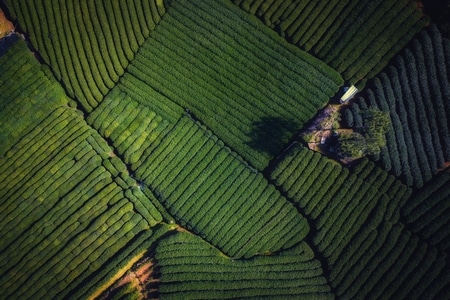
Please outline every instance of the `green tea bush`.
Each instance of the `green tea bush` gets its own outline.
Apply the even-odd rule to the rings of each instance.
[[[351,122],[354,128],[365,126],[358,120],[359,106],[374,106],[383,111],[389,112],[392,124],[386,135],[386,148],[382,150],[380,158],[374,157],[375,160],[379,160],[384,169],[403,179],[406,184],[410,186],[420,187],[432,178],[448,159],[447,155],[449,130],[446,113],[447,96],[449,88],[448,82],[443,79],[444,74],[438,73],[438,69],[444,72],[442,64],[437,62],[434,57],[443,57],[443,40],[435,26],[431,26],[431,28],[420,33],[417,39],[413,40],[408,48],[395,57],[393,64],[386,72],[379,75],[370,83],[370,88],[344,114],[344,122],[349,123],[349,115],[353,116]]]
[[[177,221],[218,247],[230,256],[249,257],[262,252],[279,250],[301,240],[308,231],[308,226],[302,218],[293,218],[299,214],[293,206],[286,202],[285,198],[279,196],[262,176],[253,172],[238,156],[225,147],[222,142],[201,124],[184,115],[179,121],[136,171],[136,175],[143,180]],[[260,249],[261,244],[267,245],[267,249]],[[293,235],[284,235],[288,231]]]
[[[449,209],[448,200],[450,196],[450,191],[448,184],[450,177],[448,173],[443,172],[434,177],[430,182],[426,184],[409,198],[401,209],[401,216],[409,228],[422,239],[426,239],[429,243],[444,251],[448,249],[448,239],[449,233],[447,228],[448,222],[448,213]]]
[[[407,1],[400,1],[394,2],[385,0],[375,1],[357,1],[353,0],[341,1],[321,1],[311,2],[300,0],[296,1],[265,1],[258,3],[260,9],[239,3],[242,1],[232,1],[244,10],[261,18],[264,23],[275,29],[282,36],[292,43],[325,61],[342,74],[345,79],[352,83],[364,82],[364,78],[372,78],[386,66],[391,58],[406,45],[408,41],[426,25],[427,20],[415,4]]]
[[[161,269],[160,293],[163,297],[172,298],[195,296],[207,299],[219,298],[226,299],[236,297],[300,297],[307,299],[317,298],[328,299],[330,288],[327,283],[320,268],[320,263],[313,258],[312,252],[305,243],[301,243],[293,248],[279,255],[269,256],[260,256],[250,260],[232,260],[224,256],[216,249],[211,247],[199,238],[187,233],[179,233],[166,238],[157,246],[155,258]]]
[[[31,41],[45,60],[52,68],[55,74],[83,105],[84,109],[90,112],[100,103],[108,92],[118,81],[120,76],[124,74],[125,69],[149,34],[160,21],[165,12],[163,1],[157,5],[156,0],[152,0],[148,3],[133,2],[125,3],[120,3],[116,1],[110,1],[103,3],[92,3],[88,1],[70,1],[62,3],[57,1],[53,1],[46,3],[27,2],[19,3],[12,1],[7,4],[13,14],[19,21],[30,37]]]
[[[295,129],[285,122],[295,120],[296,127],[309,118],[324,104],[323,99],[333,96],[342,80],[340,76],[312,57],[290,47],[286,47],[268,30],[248,18],[232,6],[222,2],[212,4],[179,2],[172,5],[169,13],[165,17],[166,21],[152,37],[152,43],[145,43],[135,60],[129,67],[130,73],[167,97],[180,106],[188,108],[228,144],[238,151],[253,165],[261,169],[275,152],[267,154],[250,146],[253,133],[261,119],[268,118],[286,134],[285,143]],[[261,135],[269,135],[270,129],[265,123],[261,123]],[[263,38],[242,32],[256,30],[262,33]],[[186,35],[184,31],[185,26],[192,27],[191,35]],[[299,73],[299,68],[308,71]],[[277,61],[275,70],[273,61]],[[170,86],[164,83],[171,81]]]

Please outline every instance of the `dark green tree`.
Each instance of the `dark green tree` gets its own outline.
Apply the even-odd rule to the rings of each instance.
[[[357,128],[352,132],[348,132],[346,129],[339,132],[337,144],[337,154],[343,157],[358,158],[368,155],[376,155],[380,153],[382,147],[386,145],[386,133],[390,124],[389,114],[371,107],[359,112],[362,119],[362,126]]]
[[[342,157],[359,158],[366,155],[368,146],[367,145],[367,141],[365,137],[361,134],[357,132],[346,132],[344,133],[340,133],[338,139],[337,153]]]
[[[374,155],[380,152],[382,147],[386,145],[386,133],[389,127],[390,123],[390,118],[388,113],[381,111],[371,107],[366,110],[362,112],[363,122],[364,125],[361,131],[365,138],[367,142],[367,150],[366,154]]]

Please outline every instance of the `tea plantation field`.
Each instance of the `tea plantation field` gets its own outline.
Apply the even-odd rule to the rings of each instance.
[[[0,41],[0,299],[431,299],[450,299],[450,75],[450,40],[444,38],[416,1],[199,0],[140,0],[120,1],[2,0],[0,6],[15,24],[17,32]],[[364,111],[370,108],[385,112],[390,118],[382,151],[347,164],[310,149],[298,134],[315,120],[322,108],[338,100],[344,88],[355,84],[361,91],[350,103],[340,106],[340,126],[357,131],[365,127]],[[147,273],[139,271],[143,264],[150,267]]]

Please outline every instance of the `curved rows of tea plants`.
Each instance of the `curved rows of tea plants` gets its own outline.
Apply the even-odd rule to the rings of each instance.
[[[135,170],[141,165],[144,158],[148,156],[152,150],[157,145],[168,129],[169,123],[146,106],[135,101],[126,94],[116,89],[114,89],[97,108],[88,116],[87,121],[94,128],[104,137],[112,141],[112,145],[117,152],[123,157],[126,164],[132,165],[132,169]]]
[[[144,197],[135,192],[136,188],[129,187],[125,192],[120,185],[120,177],[115,178],[102,164],[102,159],[87,141],[87,137],[96,134],[80,123],[80,118],[68,113],[64,114],[61,122],[61,111],[57,111],[46,119],[58,124],[46,134],[50,139],[39,138],[34,130],[23,139],[34,141],[27,144],[18,143],[19,151],[7,152],[8,159],[1,160],[2,175],[1,204],[2,247],[0,251],[9,259],[2,262],[2,274],[0,284],[5,296],[21,298],[22,294],[39,298],[64,292],[67,284],[81,280],[96,270],[110,257],[141,231],[160,221],[160,215],[150,203],[142,202]],[[64,130],[57,126],[67,120]],[[19,272],[25,268],[27,272]]]
[[[97,299],[100,297],[97,297],[105,288],[111,284],[111,279],[116,277],[118,270],[122,270],[123,274],[126,270],[126,266],[129,265],[130,261],[137,257],[141,257],[148,251],[149,247],[165,236],[170,230],[169,226],[162,224],[158,224],[150,230],[145,230],[136,235],[126,246],[117,251],[111,259],[104,263],[100,269],[86,277],[83,281],[72,283],[68,286],[69,294],[73,299]]]
[[[415,233],[421,238],[443,251],[448,251],[450,248],[450,237],[449,233],[450,225],[450,173],[446,172],[442,172],[435,177],[416,193],[411,198],[402,209],[402,219],[410,230]]]
[[[419,187],[432,178],[443,166],[446,161],[450,161],[450,84],[448,78],[447,69],[450,64],[444,57],[443,39],[435,26],[431,26],[429,30],[421,32],[417,38],[400,55],[396,56],[391,66],[372,81],[371,86],[351,107],[343,112],[343,121],[348,127],[359,128],[364,126],[360,112],[364,108],[371,106],[390,113],[391,125],[386,135],[386,147],[383,148],[379,158],[375,157],[381,164],[384,169],[403,179],[407,185]]]
[[[85,110],[90,111],[100,103],[109,90],[114,87],[139,48],[144,42],[160,21],[165,12],[164,2],[158,0],[144,1],[71,1],[34,1],[7,1],[8,6],[15,18],[19,20],[22,27],[28,34],[35,48],[43,58],[51,67],[58,79],[63,81],[67,89],[71,92],[71,96],[78,99]]]
[[[111,157],[111,150],[104,140],[92,129],[74,109],[67,106],[68,99],[61,93],[61,89],[43,72],[39,63],[32,56],[24,42],[16,42],[0,61],[0,68],[9,75],[0,87],[0,95],[8,95],[8,103],[0,113],[0,119],[8,125],[0,129],[1,137],[9,130],[11,109],[15,107],[24,108],[13,117],[15,122],[22,125],[16,135],[9,138],[9,142],[2,144],[2,155],[0,159],[0,209],[2,213],[0,219],[1,235],[0,252],[0,287],[4,298],[29,298],[64,297],[69,294],[72,288],[97,271],[118,252],[123,250],[137,235],[162,221],[161,214],[136,186],[136,182],[129,176],[125,166],[117,157]],[[16,62],[15,73],[10,66],[10,62]],[[17,87],[11,91],[10,86]]]
[[[159,198],[164,205],[177,220],[232,256],[251,256],[257,253],[278,250],[302,240],[308,230],[307,224],[302,220],[292,220],[299,216],[292,206],[286,206],[285,200],[260,175],[238,156],[229,149],[208,130],[187,116],[183,116],[176,124],[171,125],[139,102],[132,100],[125,91],[130,91],[128,81],[124,79],[119,85],[119,90],[114,89],[106,98],[102,104],[89,115],[87,121],[104,136],[110,139],[120,155],[129,163],[137,178],[145,183]],[[275,235],[281,232],[287,233],[274,239]],[[261,225],[266,224],[261,228],[254,226],[256,222]],[[262,209],[256,213],[251,207]],[[287,218],[278,224],[277,220]],[[218,228],[223,231],[218,236]],[[168,101],[160,96],[162,102]],[[274,220],[268,222],[273,216]]]
[[[129,73],[179,105],[190,110],[229,145],[258,169],[263,169],[271,157],[281,150],[282,145],[334,95],[342,81],[340,75],[310,55],[286,44],[269,29],[262,26],[255,20],[245,18],[246,14],[234,6],[224,1],[175,1],[157,28],[140,50],[135,59],[128,68]],[[279,121],[279,132],[287,132],[287,137],[274,146],[277,150],[272,153],[265,153],[256,149],[250,145],[254,136],[255,124],[264,118],[292,121],[296,128],[287,128]],[[266,123],[262,130],[261,135],[268,138],[270,129]]]
[[[186,109],[184,109],[179,105],[175,103],[138,78],[129,73],[125,73],[118,84],[115,89],[113,89],[108,97],[109,99],[111,94],[111,98],[116,97],[119,91],[123,93],[123,97],[128,97],[140,104],[140,107],[146,107],[160,116],[165,120],[174,123],[177,121],[182,114],[186,113]]]
[[[286,194],[288,198],[294,200],[305,214],[313,219],[316,232],[313,238],[315,244],[331,265],[335,263],[339,256],[346,251],[346,247],[349,242],[362,228],[378,226],[382,220],[399,220],[399,209],[398,205],[405,202],[410,193],[408,189],[393,177],[366,160],[358,168],[352,172],[318,153],[296,144],[275,167],[270,175],[275,185],[279,186]]]
[[[306,243],[301,243],[293,248],[276,255],[257,257],[251,260],[233,260],[225,257],[216,249],[212,247],[196,236],[186,233],[178,233],[163,240],[157,245],[155,257],[157,264],[160,268],[161,276],[159,287],[159,292],[162,299],[194,298],[199,299],[224,299],[235,298],[237,294],[241,298],[275,298],[280,299],[294,297],[298,299],[334,299],[323,273],[320,263],[314,258],[314,254]]]
[[[449,286],[450,279],[448,275],[448,262],[446,254],[429,245],[410,232],[404,229],[403,224],[393,224],[389,222],[384,222],[376,229],[363,232],[354,243],[348,245],[350,249],[334,265],[329,279],[336,290],[336,295],[342,299],[431,299],[445,298],[445,288]]]
[[[9,101],[0,101],[0,138],[1,142],[0,151],[0,155],[4,155],[7,150],[23,135],[39,124],[48,114],[52,110],[67,104],[69,100],[64,94],[64,90],[55,82],[50,79],[49,70],[45,67],[41,67],[29,51],[25,43],[19,42],[15,42],[3,56],[0,65],[0,79],[1,97]],[[18,71],[23,76],[19,79],[17,76]],[[26,120],[22,120],[23,114],[28,116]],[[29,93],[37,94],[30,98]],[[17,105],[17,103],[25,102],[21,105]]]
[[[170,124],[143,105],[133,100],[125,92],[113,90],[106,98],[103,103],[90,114],[87,120],[103,136],[109,139],[119,153],[131,167],[136,177],[152,190],[169,213],[180,223],[206,239],[232,257],[249,257],[259,253],[271,252],[286,248],[301,241],[306,235],[309,229],[307,223],[298,213],[262,176],[207,129],[188,115],[181,116],[175,124]]]
[[[296,146],[273,168],[271,175],[273,181],[312,218],[313,242],[326,260],[330,272],[327,278],[339,297],[343,299],[377,299],[381,297],[389,299],[407,299],[433,296],[450,283],[450,279],[446,273],[447,255],[429,244],[427,240],[421,240],[422,236],[414,234],[399,223],[402,205],[410,201],[411,190],[366,159],[361,162],[354,170],[349,170],[304,147]],[[436,212],[446,211],[437,208]]]
[[[135,171],[135,176],[144,182],[155,194],[167,209],[180,223],[203,237],[232,257],[248,257],[260,253],[286,248],[302,240],[306,235],[309,228],[306,221],[298,213],[261,175],[251,168],[238,156],[229,149],[208,130],[187,116],[183,116],[173,127],[171,131],[150,145],[151,151],[147,151],[141,159],[142,163]],[[118,107],[126,106],[131,102],[119,102]],[[119,134],[113,143],[122,138]],[[120,116],[127,119],[127,113]]]
[[[371,78],[383,69],[394,55],[405,46],[408,41],[426,25],[427,21],[416,2],[407,0],[396,1],[384,0],[373,1],[369,0],[359,1],[355,0],[337,1],[321,0],[317,1],[299,0],[233,0],[233,2],[246,11],[261,18],[265,24],[273,28],[290,42],[318,57],[342,74],[344,78],[353,84],[365,78]]]
[[[39,65],[22,41],[13,45],[0,59],[0,288],[4,299],[95,298],[138,257],[155,254],[156,263],[149,289],[156,288],[160,298],[423,299],[447,299],[450,291],[450,263],[448,255],[449,174],[434,175],[421,189],[407,186],[366,158],[350,169],[296,144],[262,173],[269,160],[278,154],[295,132],[323,106],[343,82],[342,76],[326,64],[327,60],[353,82],[376,71],[427,21],[410,1],[288,1],[268,0],[166,1],[171,7],[166,14],[162,1],[65,1],[7,0],[10,10],[29,33],[33,45],[53,70]],[[448,146],[447,116],[450,43],[433,28],[412,42],[401,72],[394,65],[377,79],[372,92],[385,97],[416,94],[432,100],[412,109],[409,103],[395,100],[395,105],[380,102],[380,110],[403,110],[426,125],[417,124],[424,151],[439,152],[437,144],[425,144],[439,136],[444,160]],[[301,44],[317,40],[310,52],[320,45],[324,62],[288,43],[256,18],[240,9],[232,2],[261,17],[270,17],[276,28]],[[360,116],[349,109],[344,112],[345,121],[361,126]],[[400,134],[389,146],[399,148],[404,141]],[[426,126],[440,130],[423,138]],[[393,118],[394,128],[404,128],[400,118]],[[417,86],[403,94],[408,80]],[[65,86],[68,97],[54,79],[54,75]],[[175,229],[186,232],[180,225],[194,233],[173,233]]]

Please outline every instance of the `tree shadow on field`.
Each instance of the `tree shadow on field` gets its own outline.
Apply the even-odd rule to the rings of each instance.
[[[297,124],[293,120],[288,120],[278,117],[264,117],[260,120],[252,123],[252,130],[249,135],[250,141],[246,143],[248,145],[259,152],[264,152],[272,156],[276,155],[281,151],[283,147],[299,129]]]

